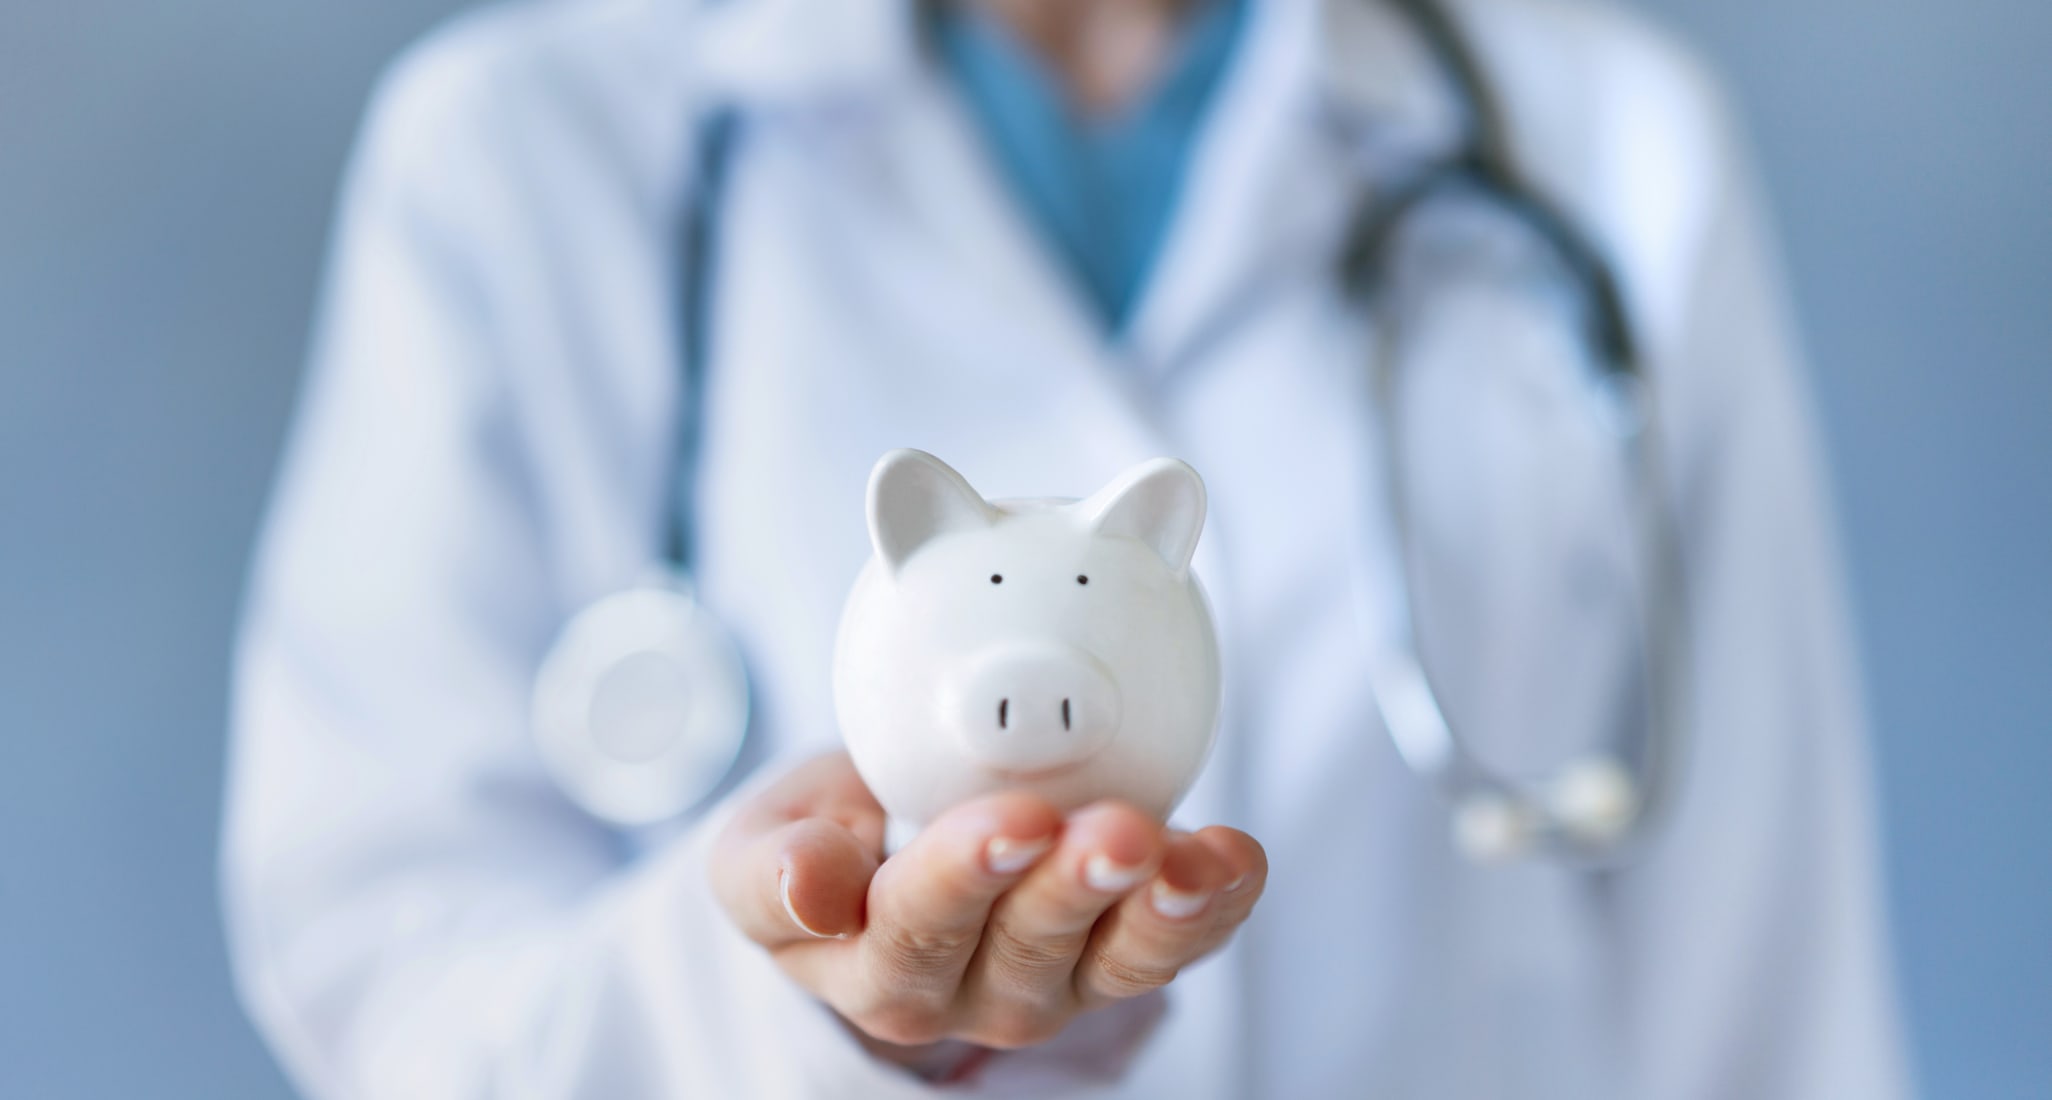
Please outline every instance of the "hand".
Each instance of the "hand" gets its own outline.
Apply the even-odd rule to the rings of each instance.
[[[716,895],[733,920],[803,986],[866,1035],[886,1043],[915,1045],[955,1038],[998,1049],[1028,1046],[1054,1037],[1077,1013],[1164,986],[1186,965],[1217,949],[1246,918],[1263,888],[1268,865],[1262,847],[1243,832],[1216,826],[1191,834],[1169,830],[1123,802],[1099,802],[1064,817],[1046,800],[1025,792],[1002,792],[960,805],[935,820],[898,854],[881,860],[885,815],[843,752],[805,763],[744,805],[716,843],[710,867]]]

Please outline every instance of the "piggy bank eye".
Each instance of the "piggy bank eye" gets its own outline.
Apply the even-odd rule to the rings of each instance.
[[[994,585],[1001,584],[1003,579],[1001,574],[993,573],[990,578],[990,582]]]
[[[1089,582],[1089,578],[1085,575],[1079,574],[1076,579],[1077,583],[1080,585],[1087,585]]]

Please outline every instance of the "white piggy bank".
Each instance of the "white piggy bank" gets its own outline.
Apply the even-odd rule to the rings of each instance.
[[[840,624],[833,672],[837,713],[854,765],[898,828],[917,828],[957,802],[1001,789],[1029,788],[1066,811],[1101,798],[1121,798],[1163,820],[1196,778],[1214,740],[1221,691],[1216,637],[1204,595],[1189,567],[1205,514],[1205,487],[1189,465],[1159,458],[1129,469],[1088,500],[987,501],[954,470],[923,451],[897,450],[879,460],[868,486],[868,520],[875,554],[854,585]]]

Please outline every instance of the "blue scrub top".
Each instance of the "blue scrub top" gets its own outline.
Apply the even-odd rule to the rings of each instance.
[[[1247,0],[1207,0],[1188,14],[1173,56],[1136,100],[1109,114],[1087,115],[1066,98],[1059,80],[1036,54],[998,21],[968,5],[947,5],[936,27],[939,56],[975,118],[1018,200],[1112,332],[1123,330],[1155,261],[1180,194],[1190,150],[1241,33]]]

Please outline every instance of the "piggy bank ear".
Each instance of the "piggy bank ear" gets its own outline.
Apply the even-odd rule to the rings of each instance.
[[[1133,537],[1154,548],[1178,578],[1186,575],[1202,528],[1206,510],[1206,492],[1201,479],[1189,465],[1173,458],[1157,458],[1128,469],[1104,488],[1078,506],[1097,533]]]
[[[874,467],[868,486],[867,505],[869,528],[875,552],[894,576],[911,555],[930,540],[945,533],[986,527],[996,519],[996,512],[958,472],[928,453],[902,448],[885,454]]]

